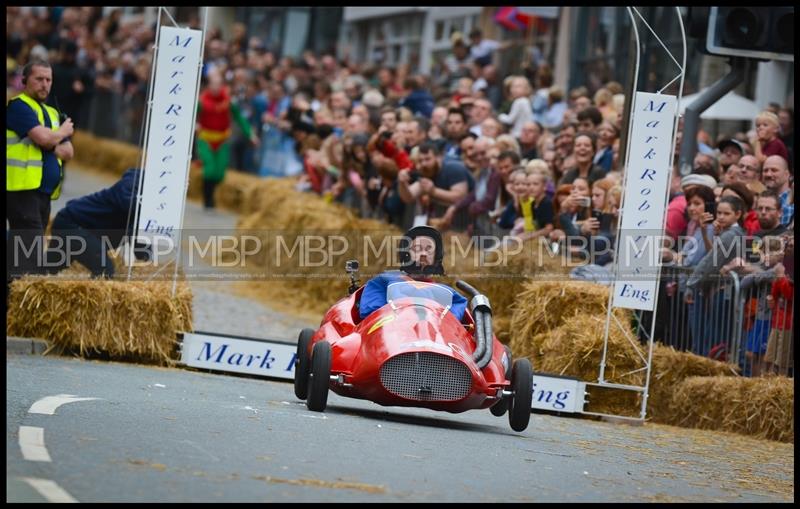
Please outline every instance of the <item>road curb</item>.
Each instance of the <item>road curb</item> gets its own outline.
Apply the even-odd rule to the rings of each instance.
[[[40,339],[27,338],[11,337],[7,337],[7,353],[22,354],[42,355],[48,347],[49,345],[47,341]]]

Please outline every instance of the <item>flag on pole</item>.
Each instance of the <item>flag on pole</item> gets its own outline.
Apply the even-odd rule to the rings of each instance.
[[[493,18],[499,24],[508,30],[514,31],[526,29],[530,24],[530,16],[526,14],[520,13],[516,7],[500,7]]]

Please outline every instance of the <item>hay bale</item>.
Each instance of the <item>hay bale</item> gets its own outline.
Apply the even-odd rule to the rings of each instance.
[[[676,387],[687,378],[699,376],[705,377],[718,376],[737,376],[737,370],[734,365],[686,352],[677,351],[672,347],[654,343],[647,411],[648,418],[656,422],[669,423],[674,416],[671,406]]]
[[[534,365],[534,372],[570,376],[589,382],[597,382],[603,349],[605,317],[582,314],[576,314],[554,330],[537,334],[531,343],[534,347],[525,352],[512,346],[512,351],[515,357],[527,356]],[[641,386],[644,382],[644,371],[637,371],[643,364],[633,344],[619,327],[611,326],[609,330],[609,341],[607,351],[605,371],[605,380],[609,382]],[[587,411],[621,415],[638,416],[639,394],[624,390],[587,387],[588,399]],[[642,345],[637,346],[646,356],[646,350]]]
[[[594,316],[606,319],[609,287],[593,283],[578,281],[543,281],[531,280],[522,284],[520,292],[514,296],[513,312],[510,322],[512,351],[517,352],[524,356],[534,355],[530,343],[537,335],[555,330],[563,324],[577,317]],[[629,310],[615,308],[614,313],[622,324],[629,324],[632,314]],[[598,330],[602,341],[604,322]]]
[[[361,261],[361,275],[362,281],[388,268],[387,256],[373,256],[365,262],[364,257],[368,239],[377,250],[387,236],[398,236],[402,233],[394,227],[379,221],[359,218],[348,208],[340,204],[326,202],[314,194],[299,192],[294,189],[294,182],[289,179],[268,179],[258,183],[245,193],[241,208],[255,211],[239,218],[236,235],[258,237],[261,247],[258,254],[245,256],[246,267],[253,272],[253,280],[248,281],[249,293],[262,297],[272,304],[292,305],[297,308],[314,309],[323,314],[335,301],[346,295],[348,283],[344,269],[345,262],[351,258]],[[336,244],[337,251],[344,247],[344,252],[325,252],[331,255],[322,266],[315,266],[316,258],[303,260],[301,251],[296,251],[289,257],[288,253],[300,242],[299,246],[305,246],[303,240],[316,236],[328,245]],[[314,244],[306,247],[319,247]]]
[[[217,187],[215,194],[215,202],[217,206],[240,214],[244,214],[243,204],[249,191],[267,179],[251,174],[246,173],[228,168],[223,181]],[[202,175],[202,169],[200,166],[200,172]]]
[[[794,384],[791,378],[774,376],[755,378],[718,376],[714,377],[690,377],[677,385],[672,402],[672,424],[685,427],[736,432],[770,440],[793,443],[794,439]]]
[[[530,281],[543,281],[554,282],[567,280],[569,268],[557,257],[553,258],[548,256],[543,243],[537,239],[523,243],[521,252],[515,253],[513,249],[506,253],[501,251],[489,252],[482,256],[474,248],[465,256],[451,248],[445,258],[445,266],[448,277],[445,282],[452,285],[456,279],[462,279],[469,283],[487,296],[491,303],[494,317],[495,333],[501,342],[509,345],[512,341],[512,316],[515,306],[521,303],[520,294]],[[467,245],[466,235],[462,235],[461,247]],[[451,246],[453,242],[447,242],[446,246]],[[446,240],[450,237],[445,235]]]
[[[114,359],[171,364],[177,357],[176,331],[192,331],[192,295],[189,285],[184,281],[178,284],[173,299],[171,280],[138,281],[94,279],[88,277],[88,272],[76,265],[56,277],[27,276],[12,282],[7,317],[7,335],[47,339],[52,343],[48,351],[60,353],[75,352],[80,355],[105,354]]]
[[[138,146],[110,139],[97,137],[86,131],[76,130],[71,140],[75,151],[75,164],[97,171],[111,174],[115,176],[121,176],[128,168],[141,166],[141,151]]]

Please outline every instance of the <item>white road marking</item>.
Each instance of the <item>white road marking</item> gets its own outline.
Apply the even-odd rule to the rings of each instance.
[[[19,443],[23,456],[26,460],[33,461],[52,462],[44,443],[44,429],[38,427],[20,426],[19,431]]]
[[[58,407],[64,404],[81,401],[96,400],[100,398],[82,398],[77,396],[66,394],[59,394],[61,395],[50,396],[40,399],[31,406],[28,413],[37,414],[53,415]]]
[[[26,482],[51,503],[78,503],[78,501],[53,481],[44,479],[24,477],[20,479]]]

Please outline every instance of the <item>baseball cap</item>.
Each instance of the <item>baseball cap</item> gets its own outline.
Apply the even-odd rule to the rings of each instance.
[[[720,142],[717,147],[721,153],[725,148],[729,146],[733,146],[737,147],[741,154],[741,155],[745,155],[747,152],[744,147],[744,146],[739,140],[733,139],[727,139]]]
[[[365,106],[374,108],[378,108],[383,106],[385,100],[383,95],[377,90],[372,89],[365,92],[362,97],[362,102]]]
[[[697,174],[691,174],[686,176],[681,179],[681,187],[684,188],[693,185],[698,185],[707,187],[712,189],[717,186],[717,182],[714,178],[709,175]]]

